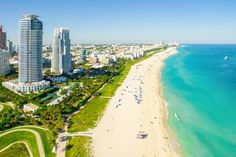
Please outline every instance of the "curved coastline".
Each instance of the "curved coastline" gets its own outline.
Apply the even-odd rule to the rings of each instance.
[[[235,156],[235,141],[231,139],[235,139],[235,128],[233,124],[235,121],[234,112],[235,114],[235,99],[236,95],[234,91],[235,87],[235,63],[234,65],[236,45],[212,45],[190,44],[180,48],[178,48],[178,54],[170,58],[165,61],[166,67],[165,65],[162,71],[162,79],[164,97],[168,104],[168,111],[169,113],[167,121],[169,128],[168,130],[173,133],[174,136],[180,145],[179,148],[184,156],[192,156],[196,157],[201,156]],[[225,56],[230,56],[231,60],[225,60]]]
[[[161,96],[162,103],[163,115],[162,119],[163,125],[163,132],[165,132],[167,136],[168,134],[169,140],[169,145],[170,149],[176,152],[179,156],[179,157],[183,157],[184,156],[182,151],[181,151],[179,142],[178,141],[175,133],[173,129],[170,125],[168,121],[169,117],[167,116],[169,115],[168,108],[168,104],[164,96],[164,91],[162,79],[162,71],[165,66],[165,61],[170,57],[177,54],[177,48],[176,46],[176,50],[170,55],[164,59],[162,65],[160,69],[160,73],[157,74],[159,75],[158,78],[159,79],[158,81],[160,88],[158,91],[159,91],[159,95]]]

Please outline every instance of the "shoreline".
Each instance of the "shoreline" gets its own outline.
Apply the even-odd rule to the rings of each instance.
[[[158,81],[160,89],[159,90],[159,94],[161,98],[163,111],[163,116],[162,120],[163,124],[163,130],[169,138],[169,142],[168,143],[171,148],[171,150],[175,151],[176,154],[177,152],[178,157],[182,157],[184,156],[181,150],[180,149],[180,145],[177,139],[176,135],[174,131],[168,123],[168,116],[169,114],[168,109],[168,105],[165,99],[164,94],[164,90],[163,85],[161,79],[162,71],[165,65],[165,60],[174,55],[177,53],[177,47],[175,47],[175,51],[168,56],[162,61],[162,65],[158,74],[159,81]]]
[[[175,139],[173,135],[168,130],[170,129],[167,124],[168,116],[168,111],[165,105],[165,100],[163,96],[161,81],[161,71],[164,66],[164,61],[170,56],[176,53],[176,47],[170,48],[162,52],[158,53],[143,61],[132,66],[126,78],[122,84],[117,90],[115,94],[110,101],[103,116],[97,126],[93,131],[94,135],[92,139],[92,155],[96,157],[117,156],[156,156],[173,157],[181,156],[178,150],[178,147],[174,148],[172,143]],[[146,138],[142,139],[137,138],[141,131],[148,135]]]

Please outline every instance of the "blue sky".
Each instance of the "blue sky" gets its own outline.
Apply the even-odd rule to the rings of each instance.
[[[82,43],[133,42],[148,42],[171,41],[175,40],[180,42],[191,43],[236,43],[236,0],[1,0],[0,24],[2,24],[10,39],[17,42],[18,22],[22,14],[30,13],[39,15],[44,25],[44,43],[51,43],[53,32],[54,27],[63,27],[70,28],[71,32],[71,38],[73,43]]]

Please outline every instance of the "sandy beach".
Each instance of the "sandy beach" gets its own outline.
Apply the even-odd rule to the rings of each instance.
[[[118,89],[116,93],[109,103],[109,104],[101,120],[93,131],[92,146],[91,144],[93,156],[98,157],[175,157],[180,156],[174,148],[172,143],[173,138],[167,131],[166,124],[167,112],[161,90],[160,73],[163,66],[163,61],[168,57],[176,52],[176,48],[169,48],[168,50],[158,53],[151,57],[133,66],[132,67],[127,77],[123,83]]]

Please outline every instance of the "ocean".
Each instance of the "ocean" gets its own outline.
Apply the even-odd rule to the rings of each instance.
[[[187,157],[236,157],[236,45],[190,45],[186,44],[179,47],[177,53],[166,60],[161,76],[164,95],[168,108],[168,121],[169,125],[174,132],[180,147],[181,152]]]

